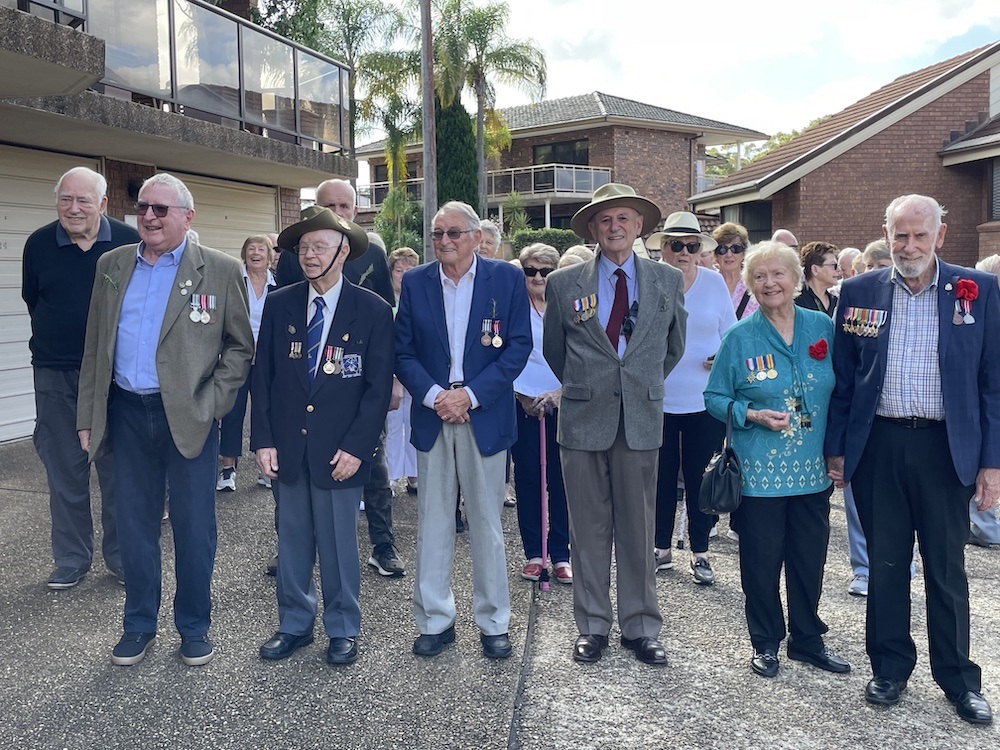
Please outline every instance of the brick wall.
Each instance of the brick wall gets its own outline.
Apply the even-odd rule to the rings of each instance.
[[[156,173],[155,167],[107,159],[104,163],[104,175],[108,183],[108,198],[107,215],[117,219],[122,220],[126,214],[134,214],[134,203],[137,197],[139,188],[144,181]]]
[[[664,217],[675,211],[688,210],[690,206],[687,199],[692,193],[693,171],[690,136],[674,132],[635,128],[615,127],[614,132],[614,181],[630,185],[639,194],[651,199],[659,206]],[[651,231],[653,227],[645,227],[643,231]]]
[[[279,211],[279,220],[280,226],[278,231],[299,221],[300,217],[301,205],[300,194],[299,190],[282,187],[278,189]]]

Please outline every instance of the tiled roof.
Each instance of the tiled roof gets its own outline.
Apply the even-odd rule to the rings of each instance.
[[[764,177],[834,140],[866,119],[893,105],[978,55],[993,45],[987,45],[898,78],[843,110],[831,116],[716,184],[712,189],[712,194],[731,186],[745,184]]]

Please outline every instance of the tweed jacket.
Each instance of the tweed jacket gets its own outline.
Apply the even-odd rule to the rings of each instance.
[[[246,381],[254,351],[254,341],[250,325],[247,293],[239,261],[219,251],[188,241],[178,266],[175,283],[169,295],[157,346],[156,365],[163,405],[171,435],[179,453],[190,459],[200,455],[212,425],[231,411],[238,389]],[[124,295],[136,266],[137,244],[129,244],[106,253],[99,259],[90,306],[78,396],[77,430],[91,429],[90,460],[106,450],[108,398],[113,377],[118,323]],[[191,294],[214,294],[217,306],[210,323],[193,322],[189,318]]]
[[[600,451],[610,449],[618,432],[620,415],[624,415],[626,442],[632,450],[651,450],[659,447],[662,440],[664,381],[683,354],[687,316],[683,306],[683,276],[673,266],[635,257],[638,310],[635,329],[620,360],[596,314],[580,323],[575,318],[574,301],[598,292],[598,256],[592,261],[558,270],[548,277],[546,311],[544,319],[543,354],[562,386],[557,443],[574,450]]]

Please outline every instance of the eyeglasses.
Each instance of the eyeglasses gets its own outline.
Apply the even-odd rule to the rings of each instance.
[[[176,208],[184,210],[190,210],[184,206],[173,206],[161,204],[151,204],[141,201],[134,203],[135,210],[138,216],[142,217],[146,215],[148,209],[152,209],[155,216],[159,218],[163,218],[167,216],[170,208]]]
[[[835,262],[830,262],[819,264],[822,267],[837,269],[839,267],[838,263],[834,261]]]
[[[543,278],[547,277],[555,269],[549,268],[534,268],[525,266],[523,269],[525,275],[532,278],[539,274]]]
[[[694,242],[684,243],[678,240],[674,240],[669,243],[670,249],[675,253],[679,253],[686,249],[689,254],[697,254],[701,248],[701,242]]]
[[[735,243],[731,245],[720,244],[715,249],[715,255],[723,256],[730,252],[734,254],[743,254],[747,246],[741,243]]]
[[[450,229],[446,231],[438,230],[432,231],[431,235],[433,242],[441,242],[445,235],[452,241],[456,241],[464,234],[473,232],[477,230],[472,229],[464,230]]]
[[[342,245],[334,246],[319,244],[314,245],[310,244],[302,244],[294,246],[292,250],[295,254],[302,255],[307,255],[310,251],[315,255],[323,255],[333,249],[338,249],[343,246],[343,242]]]

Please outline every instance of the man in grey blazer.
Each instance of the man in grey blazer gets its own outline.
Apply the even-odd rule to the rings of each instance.
[[[618,613],[622,645],[634,651],[636,658],[648,664],[665,665],[667,656],[658,638],[662,622],[656,596],[653,555],[658,451],[662,438],[662,406],[665,378],[682,356],[685,328],[682,275],[673,267],[635,256],[632,243],[661,220],[658,207],[626,185],[611,183],[596,189],[591,203],[578,211],[570,225],[579,236],[600,246],[595,260],[559,270],[549,276],[543,343],[544,356],[563,385],[558,433],[569,508],[574,587],[574,616],[580,634],[574,646],[574,660],[591,663],[600,660],[613,621],[610,594],[610,555],[614,543],[617,566]]]
[[[81,446],[93,459],[113,447],[116,485],[128,489],[128,502],[117,503],[117,519],[126,585],[123,636],[112,652],[113,664],[128,665],[140,662],[155,637],[161,593],[160,532],[166,485],[170,486],[170,519],[174,533],[176,585],[174,620],[181,637],[181,658],[187,666],[206,664],[215,654],[210,640],[211,582],[216,547],[215,484],[219,434],[218,421],[232,409],[238,389],[246,379],[254,349],[246,291],[238,260],[187,239],[194,212],[193,196],[181,181],[169,174],[156,174],[143,184],[136,207],[141,242],[106,253],[98,262],[89,313],[79,389],[77,425]]]

